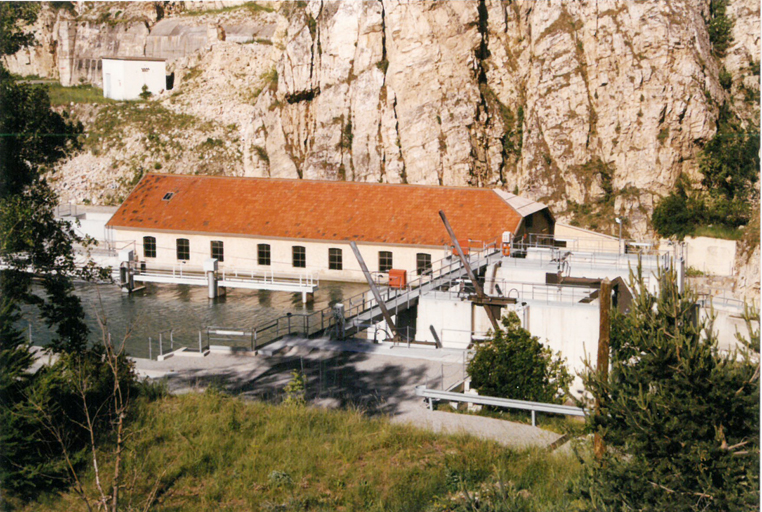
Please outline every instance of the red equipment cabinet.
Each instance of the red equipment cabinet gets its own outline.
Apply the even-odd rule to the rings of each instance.
[[[389,287],[394,288],[400,289],[406,287],[407,282],[406,278],[407,270],[395,269],[390,269],[388,273],[389,277]]]

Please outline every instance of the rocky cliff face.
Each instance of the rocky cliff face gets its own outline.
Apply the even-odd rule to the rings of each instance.
[[[175,88],[150,101],[171,115],[197,119],[165,141],[182,148],[183,159],[164,158],[161,168],[175,172],[199,172],[198,161],[191,157],[208,129],[237,158],[220,158],[200,171],[242,175],[503,187],[551,204],[561,219],[582,215],[593,228],[611,229],[615,214],[628,218],[630,234],[644,236],[653,200],[669,191],[680,172],[697,173],[696,154],[715,132],[719,105],[727,101],[746,122],[758,124],[759,104],[748,91],[758,91],[760,42],[760,4],[752,0],[730,0],[728,11],[734,20],[733,42],[723,58],[714,56],[707,29],[708,1],[635,2],[622,0],[412,2],[397,0],[350,2],[313,0],[308,2],[203,5],[174,3],[97,5],[78,14],[48,10],[35,27],[42,45],[9,60],[12,72],[30,71],[59,78],[66,85],[84,81],[100,84],[97,59],[104,54],[164,57],[175,76]],[[150,162],[132,163],[106,145],[87,151],[64,164],[59,182],[73,197],[103,201],[102,189],[127,187],[135,174],[150,169]],[[131,153],[145,149],[145,134],[127,129],[120,143]],[[719,83],[723,66],[733,79],[729,90]],[[87,192],[73,182],[89,171]],[[88,110],[91,120],[108,115]],[[134,126],[131,117],[124,117],[124,127]]]

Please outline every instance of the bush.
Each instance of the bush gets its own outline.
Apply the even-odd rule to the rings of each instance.
[[[751,339],[740,351],[720,352],[710,320],[700,319],[692,292],[679,293],[674,272],[657,275],[662,287],[656,295],[649,292],[640,274],[633,279],[632,287],[638,291],[629,313],[613,315],[611,333],[611,371],[606,379],[591,368],[584,378],[587,391],[601,403],[600,414],[588,417],[590,429],[602,436],[607,450],[601,459],[590,463],[581,488],[591,510],[668,510],[673,511],[724,510],[759,510],[759,353],[750,349],[759,346],[759,329],[750,326],[751,314],[746,315]]]
[[[147,86],[148,85],[144,85],[141,90],[142,91],[139,95],[141,99],[146,100],[148,100],[152,95]]]
[[[720,108],[717,133],[706,145],[699,158],[699,168],[703,176],[701,183],[703,190],[693,190],[689,179],[682,174],[677,180],[673,192],[658,203],[653,212],[652,223],[657,233],[664,237],[674,236],[681,239],[685,236],[694,234],[697,229],[710,226],[731,230],[749,222],[753,216],[752,205],[758,201],[758,195],[755,185],[759,177],[759,134],[744,131],[726,104]]]
[[[732,86],[732,76],[724,66],[720,72],[718,77],[720,85],[726,90],[730,90]]]
[[[508,317],[502,318],[503,329],[498,330],[489,341],[477,343],[475,355],[468,365],[467,371],[471,379],[471,385],[482,394],[488,396],[553,403],[561,403],[568,392],[572,379],[559,354],[554,355],[550,349],[542,345],[537,337],[533,337],[529,332],[521,327],[519,317],[512,311]]]
[[[295,369],[292,373],[292,379],[284,388],[285,397],[283,402],[285,405],[296,406],[303,406],[306,402],[306,395],[305,376],[299,371]]]
[[[652,224],[657,233],[664,238],[675,237],[682,240],[685,236],[693,234],[697,227],[703,223],[704,217],[704,205],[702,201],[690,192],[688,178],[682,175],[677,181],[675,190],[667,196],[659,201],[654,210],[652,217]]]
[[[710,40],[713,46],[714,53],[722,58],[733,40],[732,32],[733,26],[733,22],[727,14],[727,6],[728,0],[712,0],[710,3],[710,18],[707,28]]]

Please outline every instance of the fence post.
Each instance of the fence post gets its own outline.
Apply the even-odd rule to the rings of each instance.
[[[202,334],[200,330],[198,333],[199,352],[201,354],[203,353],[202,346]]]
[[[535,410],[531,410],[531,423],[534,428],[536,425],[536,412]]]
[[[159,336],[159,355],[162,356],[163,356],[163,340],[162,333],[160,333]]]
[[[173,331],[174,330],[170,330],[170,337],[171,349],[173,352],[174,348]]]
[[[599,341],[597,359],[597,370],[603,381],[608,381],[609,353],[610,325],[609,317],[611,302],[611,284],[608,279],[604,279],[601,283],[599,295],[600,307]],[[602,459],[605,452],[605,445],[602,436],[597,432],[594,437],[594,454],[597,460]],[[598,398],[595,404],[595,415],[600,414],[601,402]]]
[[[253,336],[253,344],[254,350],[256,353],[257,347],[257,331],[258,330],[254,329]]]
[[[150,336],[149,339],[149,359],[152,359],[152,340]]]

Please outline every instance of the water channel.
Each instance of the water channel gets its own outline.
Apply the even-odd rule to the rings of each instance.
[[[101,334],[96,315],[98,311],[106,318],[114,341],[121,341],[129,330],[129,335],[125,343],[128,354],[135,357],[149,357],[148,338],[153,338],[153,358],[158,354],[158,337],[160,332],[173,329],[175,348],[179,346],[198,347],[198,332],[209,326],[217,326],[240,329],[250,329],[290,313],[297,314],[318,311],[367,290],[365,284],[323,281],[314,296],[314,301],[302,305],[301,295],[284,292],[256,291],[239,289],[227,289],[227,296],[212,300],[208,299],[206,287],[147,283],[145,290],[130,295],[121,291],[116,284],[76,283],[75,288],[86,312],[91,341],[98,342]],[[22,311],[23,317],[19,327],[25,329],[31,328],[32,341],[36,345],[46,345],[54,336],[41,319],[35,308],[25,307]],[[164,351],[169,347],[168,334],[164,333]]]

